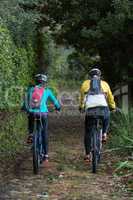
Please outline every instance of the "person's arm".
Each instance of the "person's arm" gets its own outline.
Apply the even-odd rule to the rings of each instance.
[[[115,105],[114,97],[111,90],[109,85],[107,83],[108,90],[107,95],[107,99],[110,110],[111,109],[115,110],[116,108],[116,103]]]
[[[84,83],[83,83],[80,89],[79,103],[79,109],[84,109],[84,96],[85,98],[84,89]]]
[[[53,92],[49,89],[48,88],[49,96],[48,95],[49,98],[52,102],[57,110],[60,110],[61,108],[61,106],[59,102],[55,96],[54,96]]]
[[[80,89],[80,93],[79,102],[79,110],[84,109],[85,104],[84,106],[84,100],[85,96],[88,91],[90,87],[90,80],[85,80],[87,81],[84,81]]]

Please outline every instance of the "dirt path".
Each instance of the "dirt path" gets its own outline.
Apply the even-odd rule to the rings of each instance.
[[[133,199],[123,186],[121,186],[118,179],[113,176],[112,171],[112,163],[116,156],[108,153],[104,153],[105,150],[103,150],[103,160],[99,166],[98,173],[95,175],[91,173],[90,167],[84,165],[83,158],[84,153],[83,140],[83,117],[79,116],[72,116],[69,112],[68,116],[64,115],[60,116],[56,116],[50,117],[49,124],[50,129],[49,130],[49,152],[50,159],[49,166],[47,167],[42,166],[39,175],[33,175],[32,170],[32,165],[31,152],[29,147],[25,147],[27,152],[17,162],[16,166],[14,169],[14,173],[6,175],[6,181],[0,184],[0,200],[67,200],[129,200]]]

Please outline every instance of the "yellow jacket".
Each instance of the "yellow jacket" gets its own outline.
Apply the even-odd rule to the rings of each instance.
[[[111,91],[110,87],[107,82],[103,81],[101,81],[101,87],[103,92],[105,93],[107,101],[108,104],[111,109],[115,109],[116,107],[113,95]],[[80,92],[80,103],[79,107],[82,108],[84,108],[84,101],[85,95],[88,91],[90,88],[90,80],[85,80],[87,81],[84,81],[81,87]]]

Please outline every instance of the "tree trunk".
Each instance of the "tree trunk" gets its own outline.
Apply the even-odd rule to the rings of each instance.
[[[45,55],[44,42],[44,38],[43,34],[44,34],[42,30],[42,28],[38,28],[37,32],[36,47],[36,61],[37,69],[38,73],[47,73],[47,67],[48,69],[47,62],[45,60]]]

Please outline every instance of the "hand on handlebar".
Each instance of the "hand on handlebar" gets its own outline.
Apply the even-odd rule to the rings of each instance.
[[[61,107],[57,108],[56,106],[55,110],[59,112],[61,111]]]
[[[79,106],[79,111],[81,114],[85,112],[85,109],[80,107]]]
[[[111,112],[116,113],[122,113],[122,110],[120,108],[116,107],[115,109],[111,109]]]

